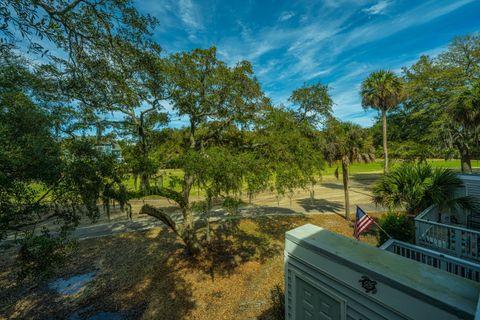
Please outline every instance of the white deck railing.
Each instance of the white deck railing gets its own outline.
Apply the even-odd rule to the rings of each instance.
[[[440,253],[432,250],[396,240],[390,239],[379,248],[402,256],[409,259],[414,260],[462,277],[478,282],[480,282],[480,264],[475,263],[457,258],[456,257]]]
[[[476,261],[480,261],[480,231],[469,229],[459,225],[440,223],[438,221],[438,210],[432,206],[423,212],[415,218],[415,226],[416,244],[422,246],[445,252],[449,254],[460,258],[469,259]]]

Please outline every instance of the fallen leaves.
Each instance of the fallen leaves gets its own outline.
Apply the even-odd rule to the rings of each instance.
[[[330,214],[290,217],[264,217],[212,224],[212,240],[201,257],[193,259],[185,255],[181,244],[172,233],[160,228],[156,228],[145,231],[82,241],[75,257],[59,275],[74,274],[95,268],[97,276],[74,301],[64,301],[43,284],[31,290],[22,289],[22,285],[16,283],[11,271],[12,259],[1,260],[0,283],[3,288],[9,288],[11,305],[0,307],[0,317],[15,317],[38,319],[49,317],[62,317],[82,308],[93,314],[98,311],[123,312],[133,319],[244,319],[260,317],[268,319],[271,306],[270,291],[277,283],[283,286],[283,257],[284,235],[286,231],[306,223],[311,223],[352,238],[353,221],[347,221],[339,215]],[[374,233],[362,237],[362,241],[376,245]],[[1,292],[0,297],[2,301],[6,292]]]

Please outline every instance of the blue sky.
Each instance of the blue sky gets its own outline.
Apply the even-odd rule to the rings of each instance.
[[[435,55],[444,50],[454,36],[480,31],[480,0],[429,1],[375,0],[276,1],[270,0],[257,1],[241,0],[149,0],[136,2],[140,11],[157,17],[160,24],[155,30],[155,37],[167,53],[198,48],[216,46],[221,59],[232,65],[243,58],[251,61],[263,89],[275,104],[288,104],[287,100],[291,92],[305,82],[310,83],[319,81],[330,86],[335,105],[334,112],[339,118],[368,126],[373,123],[376,112],[362,110],[358,93],[361,81],[372,71],[382,68],[400,72],[400,67],[412,65],[422,54]]]

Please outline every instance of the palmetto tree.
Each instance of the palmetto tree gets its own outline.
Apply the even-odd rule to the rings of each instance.
[[[362,105],[365,109],[372,108],[378,110],[381,114],[382,118],[383,136],[384,168],[384,173],[388,172],[388,159],[387,136],[387,129],[386,116],[388,111],[395,107],[405,99],[406,95],[403,81],[391,71],[384,70],[380,70],[371,73],[362,83],[361,88]]]
[[[409,215],[416,215],[430,206],[435,205],[441,211],[447,209],[455,209],[460,208],[469,210],[474,209],[478,209],[478,203],[473,197],[467,196],[459,196],[457,191],[464,186],[462,181],[452,170],[441,168],[433,168],[428,163],[422,162],[418,163],[406,162],[397,167],[391,172],[382,177],[380,181],[373,189],[373,199],[375,203],[385,206],[392,210],[398,207],[403,207]]]
[[[356,124],[348,122],[341,122],[333,118],[327,122],[325,134],[326,145],[325,150],[325,159],[331,164],[337,161],[341,162],[345,200],[345,218],[349,220],[349,210],[350,206],[349,195],[349,165],[353,162],[358,162],[367,163],[375,160],[371,140],[366,131]],[[334,174],[338,177],[338,166]]]

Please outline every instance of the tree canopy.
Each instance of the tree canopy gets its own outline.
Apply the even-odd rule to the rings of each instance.
[[[258,192],[270,188],[281,194],[290,193],[296,188],[309,186],[314,180],[323,164],[321,153],[313,128],[305,119],[301,119],[293,112],[272,107],[262,91],[248,62],[239,62],[231,68],[217,58],[215,48],[203,50],[197,49],[187,53],[174,54],[169,57],[167,63],[170,69],[172,110],[180,117],[186,117],[188,125],[183,132],[184,138],[179,148],[175,148],[169,158],[183,171],[183,177],[172,181],[172,185],[157,188],[152,192],[177,202],[183,212],[183,225],[177,225],[164,211],[145,205],[142,211],[158,218],[167,223],[184,240],[190,252],[196,253],[199,249],[199,243],[196,236],[192,210],[194,205],[190,199],[192,187],[199,184],[206,192],[206,200],[208,208],[213,198],[221,198],[238,197],[244,190],[251,196]]]
[[[331,116],[332,112],[333,101],[328,92],[329,87],[320,83],[309,85],[305,84],[301,87],[293,91],[288,100],[297,108],[297,115],[300,120],[306,120],[315,125],[317,125],[328,120]]]
[[[480,79],[480,38],[476,35],[463,37],[455,38],[446,51],[435,58],[423,57],[411,67],[404,70],[410,96],[408,107],[411,116],[427,124],[424,133],[417,137],[443,150],[455,150],[461,158],[463,172],[471,172],[471,157],[479,154],[479,138],[478,134],[480,122],[479,93]]]

